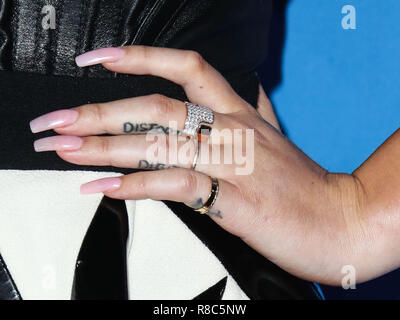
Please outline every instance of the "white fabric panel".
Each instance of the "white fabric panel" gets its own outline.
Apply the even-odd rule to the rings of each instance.
[[[0,170],[0,251],[24,299],[70,299],[76,258],[88,227],[104,194],[80,195],[79,188],[81,184],[95,179],[120,175],[120,173],[79,171],[24,170]],[[192,299],[229,274],[219,261],[163,202],[148,200],[127,200],[127,205],[130,230],[128,246],[128,274],[131,299]],[[247,299],[245,295],[229,275],[225,299]]]
[[[226,288],[222,299],[225,300],[247,300],[249,299],[246,294],[242,291],[234,279],[230,276],[228,276]]]
[[[215,256],[163,202],[148,200],[136,201],[135,227],[133,235],[133,249],[129,256],[130,299],[192,299],[228,275],[226,270]],[[230,293],[228,297],[246,298],[233,279],[228,281]]]
[[[17,170],[0,170],[0,251],[24,299],[70,299],[75,263],[79,250],[87,229],[102,198],[103,194],[87,195],[79,195],[80,184],[106,176],[115,176],[115,174],[96,172],[71,171]]]

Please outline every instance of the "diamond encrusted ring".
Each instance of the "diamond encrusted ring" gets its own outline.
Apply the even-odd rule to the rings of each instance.
[[[196,135],[202,123],[213,124],[214,120],[214,115],[213,111],[209,108],[187,102],[185,102],[187,109],[187,117],[184,128],[183,133],[192,136]]]

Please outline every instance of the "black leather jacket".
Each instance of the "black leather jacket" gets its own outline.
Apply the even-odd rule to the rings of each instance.
[[[74,170],[78,166],[62,161],[53,153],[34,154],[31,146],[32,138],[25,124],[36,116],[56,109],[78,105],[94,101],[107,101],[153,93],[159,93],[185,100],[185,94],[179,86],[163,79],[147,76],[131,76],[115,74],[97,66],[82,69],[76,66],[74,60],[76,55],[95,48],[139,44],[196,50],[226,77],[236,91],[252,105],[256,104],[258,93],[257,68],[266,57],[271,1],[267,0],[60,0],[45,1],[54,7],[56,14],[56,28],[44,30],[41,24],[47,13],[42,13],[43,0],[0,0],[0,136],[12,136],[16,138],[5,140],[0,152],[0,169],[33,170]],[[314,285],[291,276],[255,252],[239,239],[227,233],[209,220],[190,213],[188,208],[181,204],[165,202],[175,213],[204,243],[215,254],[250,299],[303,298],[315,299],[321,297]],[[127,299],[125,244],[127,236],[126,209],[123,202],[104,197],[84,241],[78,260],[72,299]],[[0,258],[0,299],[17,299],[21,298],[4,263]],[[105,264],[97,249],[102,233],[114,230],[114,241],[101,253],[113,256]],[[105,167],[80,166],[80,170],[106,170],[111,168]],[[218,299],[220,295],[213,293],[204,294],[201,298]],[[17,111],[19,120],[11,122]],[[121,173],[129,173],[133,170],[120,169]]]

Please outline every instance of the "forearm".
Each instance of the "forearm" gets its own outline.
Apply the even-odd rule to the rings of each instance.
[[[359,212],[360,216],[358,220],[364,227],[365,234],[360,236],[364,237],[367,245],[364,249],[364,255],[362,260],[366,266],[361,268],[365,274],[361,273],[360,276],[366,280],[381,275],[399,267],[400,263],[400,254],[397,253],[400,239],[400,132],[399,129],[367,159],[352,175],[360,187],[357,196],[357,201],[359,205]]]

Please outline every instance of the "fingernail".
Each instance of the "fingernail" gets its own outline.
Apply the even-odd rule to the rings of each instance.
[[[45,114],[34,119],[30,123],[30,128],[33,133],[36,133],[55,128],[66,126],[71,124],[75,122],[78,117],[78,111],[71,109],[64,109]]]
[[[108,191],[112,191],[117,189],[121,186],[122,180],[123,179],[116,177],[112,177],[114,178],[106,178],[100,179],[90,182],[83,184],[80,188],[80,193],[83,194],[87,194],[98,193]]]
[[[49,151],[53,151],[74,150],[79,149],[82,145],[83,141],[81,137],[74,136],[58,135],[60,136],[55,136],[43,138],[38,140],[34,141],[34,148],[36,152]]]
[[[94,65],[107,62],[115,62],[124,56],[125,50],[119,47],[110,47],[108,48],[104,48],[91,51],[85,53],[76,57],[75,59],[76,63],[79,67],[82,67]]]

